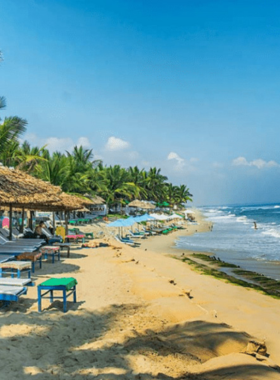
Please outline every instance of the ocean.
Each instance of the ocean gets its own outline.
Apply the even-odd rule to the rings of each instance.
[[[212,253],[223,260],[237,264],[245,269],[258,271],[258,272],[280,280],[280,202],[279,204],[232,206],[202,207],[198,208],[204,215],[209,220],[213,222],[214,226],[212,231],[179,238],[176,244],[177,248]],[[257,225],[257,229],[254,228],[254,221]]]

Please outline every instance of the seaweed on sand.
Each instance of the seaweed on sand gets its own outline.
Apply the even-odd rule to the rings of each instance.
[[[234,269],[233,271],[235,274],[244,276],[244,280],[230,275],[212,267],[203,264],[186,257],[181,259],[184,262],[191,266],[195,270],[202,274],[209,275],[229,283],[247,288],[253,289],[261,292],[264,294],[271,296],[275,298],[280,299],[280,282],[269,278],[254,272],[245,271],[241,269]],[[247,282],[245,279],[248,278],[256,283]],[[195,258],[202,258],[197,256],[202,254],[195,254]],[[223,267],[226,265],[219,265]],[[236,265],[235,268],[239,268]],[[211,260],[205,260],[208,261],[213,261]]]

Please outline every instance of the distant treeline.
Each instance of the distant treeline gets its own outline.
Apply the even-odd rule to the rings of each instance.
[[[191,200],[191,195],[186,185],[175,186],[169,182],[167,177],[161,174],[161,169],[151,168],[147,171],[136,167],[123,168],[119,165],[105,166],[101,160],[95,160],[91,149],[75,146],[72,152],[55,152],[51,154],[46,146],[40,147],[33,147],[26,141],[20,144],[20,138],[26,130],[27,121],[18,117],[7,117],[0,123],[0,161],[3,165],[23,170],[36,177],[60,186],[65,192],[73,194],[89,194],[102,196],[110,206],[119,203],[124,204],[135,199],[141,199],[159,202],[165,201],[173,205],[179,206],[186,202]],[[0,109],[6,106],[5,97],[0,97]]]

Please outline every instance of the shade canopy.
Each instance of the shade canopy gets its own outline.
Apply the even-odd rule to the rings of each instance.
[[[3,206],[14,205],[20,207],[30,208],[39,204],[50,204],[59,200],[59,196],[62,192],[60,187],[51,185],[51,184],[33,177],[21,171],[14,169],[10,169],[0,165],[0,204]]]
[[[164,201],[165,202],[158,203],[157,206],[160,207],[169,207],[170,205],[168,202]]]
[[[169,219],[171,220],[172,219],[182,219],[183,217],[177,214],[174,213],[167,218]]]
[[[152,203],[145,201],[135,200],[131,202],[127,205],[130,207],[132,207],[144,209],[154,209],[155,207]]]
[[[107,227],[125,227],[132,226],[135,222],[134,218],[129,218],[127,219],[118,219],[115,221],[108,224]]]
[[[166,215],[162,214],[151,214],[150,217],[151,215],[154,219],[164,221],[162,220],[167,220],[170,218]]]
[[[87,193],[83,195],[91,201],[91,205],[101,205],[107,202],[101,197],[96,195],[92,195]]]
[[[144,214],[144,215],[134,217],[134,220],[139,223],[139,222],[148,221],[154,220],[156,219],[152,216],[148,214]]]
[[[67,211],[79,209],[92,204],[92,201],[86,198],[82,198],[64,193],[59,186],[55,186],[49,183],[36,178],[27,174],[27,173],[14,169],[10,169],[0,165],[0,206],[10,206],[18,208],[23,208],[32,210],[49,211]]]
[[[65,193],[61,193],[58,198],[59,199],[55,202],[42,204],[36,206],[35,210],[46,211],[73,211],[81,209],[85,207],[85,206],[88,207],[91,203],[92,202],[87,199],[81,198],[77,196],[72,195]]]

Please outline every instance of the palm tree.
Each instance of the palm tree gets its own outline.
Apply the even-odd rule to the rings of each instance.
[[[150,168],[149,172],[147,174],[148,177],[147,182],[147,187],[149,198],[153,200],[158,201],[164,200],[163,197],[163,191],[165,182],[168,178],[165,176],[161,174],[161,169],[157,169],[155,166],[154,168]]]
[[[109,204],[115,204],[120,203],[122,204],[125,199],[131,199],[135,196],[137,196],[138,192],[137,188],[133,182],[129,182],[129,177],[128,173],[125,169],[120,167],[120,165],[114,165],[116,166],[105,167],[103,170],[105,171],[104,176],[106,183],[106,189],[103,195]]]
[[[0,109],[4,109],[6,106],[6,102],[5,97],[1,96],[0,99]]]
[[[41,161],[46,161],[46,158],[43,157],[44,150],[45,152],[46,145],[40,148],[38,147],[31,147],[29,143],[26,140],[18,150],[17,149],[15,160],[17,163],[17,169],[23,170],[28,172],[32,172],[34,171],[37,164]]]
[[[63,188],[67,183],[69,176],[69,172],[68,161],[65,155],[59,152],[54,152],[52,156],[49,156],[49,158],[42,162],[37,166],[37,171],[36,176],[41,179],[49,182],[54,185],[60,186]]]
[[[0,126],[0,161],[6,156],[5,150],[10,149],[12,143],[18,142],[19,137],[26,131],[27,120],[15,116],[13,117],[5,117],[3,122]],[[6,106],[5,98],[0,96],[0,109],[4,109]]]
[[[137,196],[142,199],[147,199],[147,193],[148,195],[146,188],[148,181],[147,173],[144,169],[138,170],[140,169],[136,166],[134,167],[129,167],[128,169],[129,181],[135,185],[137,189]]]
[[[183,185],[179,185],[181,186],[177,187],[177,199],[178,205],[182,205],[183,203],[187,203],[187,201],[188,201],[192,202],[192,198],[190,197],[194,196],[189,192],[189,188],[186,187],[188,186]]]

